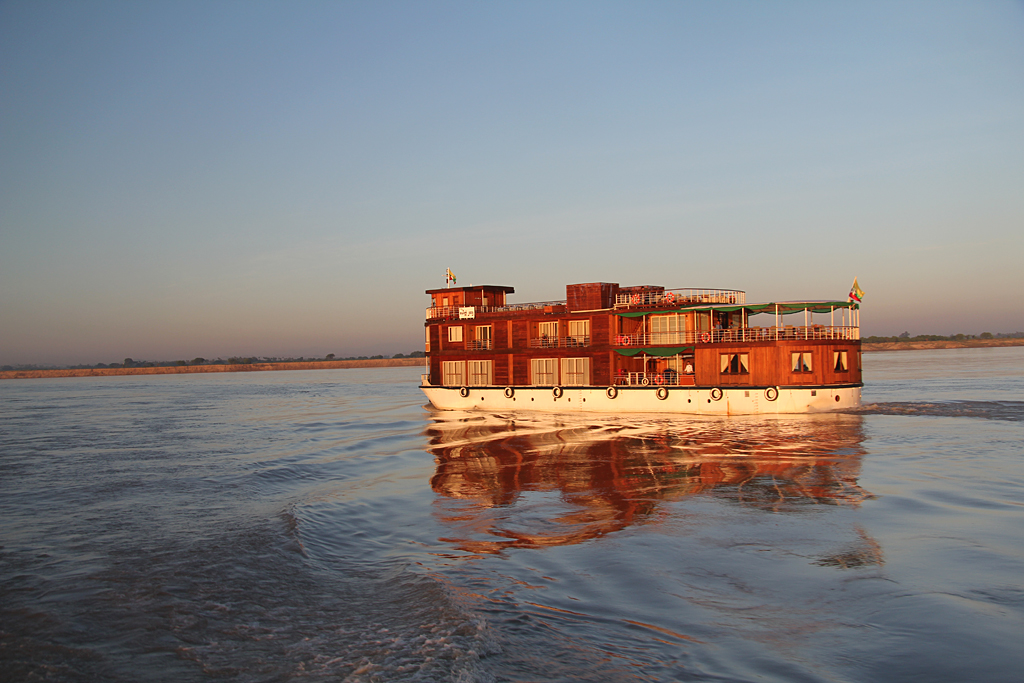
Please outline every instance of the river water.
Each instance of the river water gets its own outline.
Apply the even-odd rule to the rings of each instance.
[[[1024,347],[865,353],[865,408],[854,414],[761,418],[488,415],[431,412],[417,388],[419,368],[22,380],[0,383],[0,681],[1020,681],[1024,665]]]

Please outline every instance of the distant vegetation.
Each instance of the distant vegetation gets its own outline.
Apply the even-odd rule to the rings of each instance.
[[[417,351],[407,354],[398,353],[392,356],[377,355],[371,356],[354,356],[339,358],[334,354],[329,354],[322,358],[310,357],[288,358],[264,357],[237,357],[210,359],[199,357],[188,360],[164,361],[138,361],[126,357],[123,362],[106,364],[98,363],[94,365],[82,364],[78,365],[58,366],[20,365],[15,366],[7,365],[0,367],[1,371],[20,371],[64,368],[73,369],[112,368],[131,368],[185,366],[218,365],[229,365],[267,363],[311,362],[341,360],[363,360],[393,358],[424,358],[426,354],[422,351]]]
[[[1004,333],[996,333],[984,332],[979,335],[958,334],[945,336],[941,335],[919,335],[911,337],[909,332],[904,332],[897,336],[876,336],[862,337],[861,341],[867,343],[900,342],[933,341],[962,341],[980,339],[1024,338],[1024,332]]]

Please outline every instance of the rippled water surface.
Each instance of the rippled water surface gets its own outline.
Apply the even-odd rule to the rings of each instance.
[[[0,391],[0,680],[51,681],[676,681],[1020,681],[1024,659],[1024,348],[865,353],[865,407],[851,414],[773,418],[656,418],[612,416],[488,415],[430,411],[417,387],[419,368],[5,381]]]

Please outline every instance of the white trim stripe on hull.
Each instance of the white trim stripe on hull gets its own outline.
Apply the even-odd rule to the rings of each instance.
[[[861,404],[861,385],[802,387],[738,387],[706,388],[684,387],[447,387],[424,385],[422,389],[431,403],[440,410],[481,410],[494,411],[525,410],[545,412],[592,412],[665,413],[719,415],[812,413],[851,409]]]

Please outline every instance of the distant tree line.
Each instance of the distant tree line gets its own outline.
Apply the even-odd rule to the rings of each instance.
[[[874,336],[862,337],[861,341],[867,343],[896,342],[931,341],[962,341],[978,339],[1019,338],[1024,338],[1024,332],[1004,333],[998,333],[984,332],[979,335],[958,334],[945,336],[941,335],[924,335],[910,336],[909,332],[905,331],[898,336]]]
[[[227,365],[269,363],[309,362],[340,360],[361,360],[395,358],[423,358],[427,355],[422,351],[415,351],[408,354],[397,353],[392,356],[377,355],[371,356],[354,356],[339,358],[332,353],[321,358],[317,357],[282,358],[274,357],[237,357],[210,359],[199,357],[188,360],[164,361],[138,361],[126,357],[123,362],[72,365],[64,366],[17,365],[5,365],[0,367],[1,371],[21,371],[60,368],[78,369],[109,368],[135,368],[158,367],[215,365]]]

